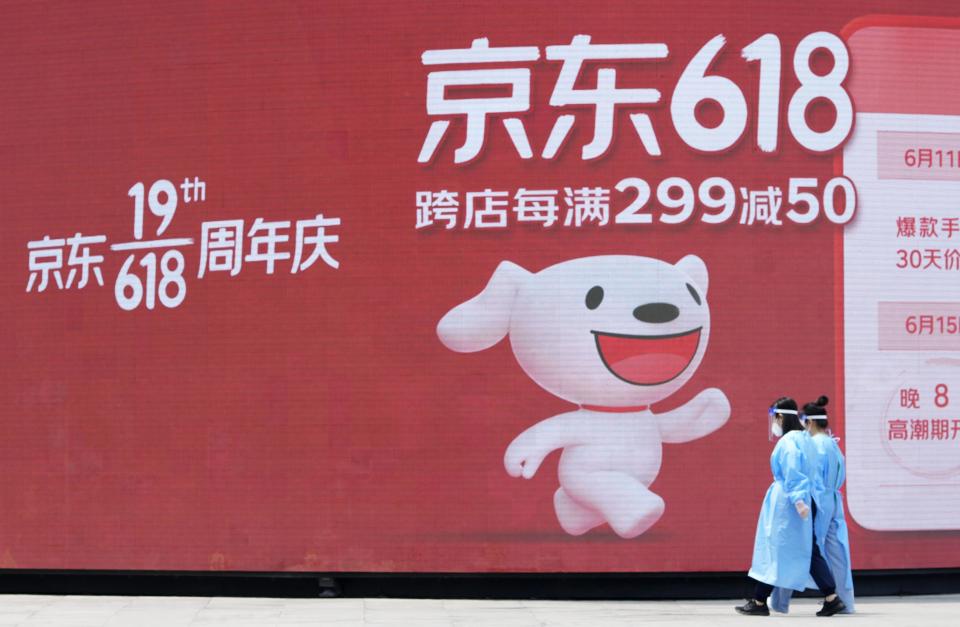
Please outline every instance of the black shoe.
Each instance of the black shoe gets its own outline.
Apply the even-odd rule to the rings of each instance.
[[[846,609],[845,605],[838,596],[832,601],[825,601],[821,609],[815,614],[818,616],[832,616]]]
[[[742,606],[735,607],[735,609],[738,613],[746,615],[769,616],[770,612],[766,604],[760,604],[751,598]]]

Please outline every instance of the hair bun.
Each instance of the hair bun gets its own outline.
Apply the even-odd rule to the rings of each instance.
[[[828,404],[829,400],[827,396],[823,395],[822,395],[816,400],[816,405],[820,407],[824,407]]]

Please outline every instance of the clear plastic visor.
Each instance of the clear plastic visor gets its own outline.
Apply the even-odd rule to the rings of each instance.
[[[778,409],[774,407],[770,407],[768,411],[768,437],[769,441],[774,442],[779,438],[773,433],[773,425],[775,424],[778,414],[786,414],[799,415],[796,410],[784,409]]]

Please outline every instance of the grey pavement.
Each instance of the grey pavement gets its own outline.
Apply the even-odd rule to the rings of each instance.
[[[960,623],[960,595],[858,598],[858,614],[825,619],[813,616],[819,605],[814,599],[795,599],[790,615],[773,614],[770,618],[739,616],[732,610],[737,601],[576,601],[420,600],[388,599],[300,599],[9,595],[0,597],[0,625],[100,627],[265,626],[310,625],[341,627],[359,626],[492,627],[587,626],[591,627],[649,625],[739,625],[770,621],[784,625],[824,625],[824,620],[839,621],[844,625],[908,626],[921,625],[957,627]]]

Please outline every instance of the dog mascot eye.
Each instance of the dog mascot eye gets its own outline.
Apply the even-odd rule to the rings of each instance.
[[[604,296],[604,289],[600,286],[594,286],[586,293],[585,303],[588,309],[594,310],[600,306]]]

